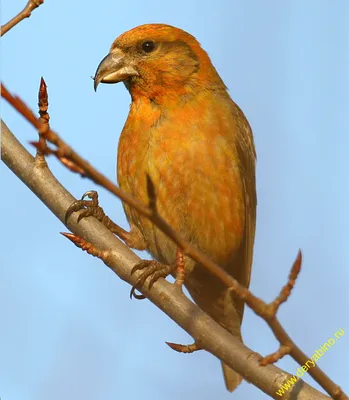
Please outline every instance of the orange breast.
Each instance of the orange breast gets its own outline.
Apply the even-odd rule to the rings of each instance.
[[[188,240],[215,260],[221,264],[227,263],[239,246],[244,233],[244,209],[242,189],[236,149],[234,143],[236,126],[229,101],[209,107],[197,107],[191,102],[179,108],[164,111],[149,103],[133,104],[119,142],[118,159],[118,179],[121,188],[144,202],[148,201],[146,187],[146,174],[149,174],[156,188],[158,209],[161,216]],[[175,246],[148,221],[127,206],[124,207],[130,223],[138,226],[146,239],[151,253],[154,257],[166,262],[172,262],[175,255]],[[202,105],[205,101],[198,99]]]

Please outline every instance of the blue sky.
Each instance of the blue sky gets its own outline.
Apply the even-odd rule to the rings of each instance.
[[[346,334],[319,360],[319,366],[348,392],[349,352],[348,284],[349,280],[349,187],[348,182],[349,160],[349,34],[349,3],[345,0],[302,0],[282,1],[223,0],[216,2],[200,0],[167,2],[152,0],[127,3],[107,0],[97,2],[61,2],[46,0],[43,6],[2,38],[1,79],[9,89],[20,96],[36,111],[40,77],[44,76],[48,86],[52,127],[75,149],[108,177],[114,179],[117,141],[129,109],[130,98],[123,85],[101,85],[95,94],[91,77],[115,38],[126,30],[143,23],[160,22],[181,27],[196,36],[208,53],[229,89],[232,97],[245,112],[253,128],[258,157],[257,173],[258,201],[257,231],[251,289],[264,300],[272,300],[284,283],[299,247],[304,253],[303,268],[292,296],[280,310],[279,318],[291,336],[309,356],[341,328]],[[245,381],[232,396],[225,390],[218,360],[204,351],[184,356],[171,351],[163,342],[191,343],[191,338],[148,301],[129,301],[130,288],[99,261],[81,252],[58,233],[66,229],[14,175],[1,163],[2,205],[0,300],[0,395],[3,400],[85,399],[188,399],[263,399],[267,396]],[[266,324],[246,309],[243,331],[245,343],[255,351],[266,354],[277,349],[277,343]],[[36,131],[2,101],[1,114],[5,121],[25,146],[33,153],[28,142],[36,139]],[[67,171],[53,159],[49,159],[51,170],[76,198],[96,185]],[[104,210],[126,229],[127,225],[120,202],[101,188],[97,187]],[[25,0],[3,0],[2,5],[2,24],[24,7]],[[296,373],[298,365],[288,357],[277,364],[291,373]],[[304,380],[317,387],[308,375]]]

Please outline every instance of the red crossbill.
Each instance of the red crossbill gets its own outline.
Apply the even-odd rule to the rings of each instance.
[[[181,236],[216,262],[247,288],[250,281],[256,217],[255,150],[251,128],[243,113],[230,97],[226,87],[204,50],[193,36],[177,28],[161,24],[150,24],[137,27],[119,36],[112,45],[109,54],[101,61],[95,76],[95,89],[100,82],[109,83],[124,82],[131,95],[132,101],[129,114],[121,135],[118,148],[117,171],[120,188],[144,203],[148,204],[147,175],[151,178],[155,188],[158,212]],[[203,267],[188,259],[185,264],[185,286],[199,307],[240,340],[244,303],[234,296],[228,307],[225,300],[226,287]],[[126,204],[123,204],[131,229],[125,241],[133,248],[149,251],[152,256],[161,263],[172,265],[176,258],[176,245],[146,218]],[[227,388],[231,391],[241,382],[241,376],[223,364],[223,369]]]

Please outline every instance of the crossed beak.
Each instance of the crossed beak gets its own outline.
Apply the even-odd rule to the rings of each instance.
[[[132,64],[132,62],[126,54],[120,49],[114,48],[99,64],[94,77],[94,90],[96,91],[99,83],[109,83],[107,84],[117,83],[125,80],[133,76],[137,76],[139,75]]]

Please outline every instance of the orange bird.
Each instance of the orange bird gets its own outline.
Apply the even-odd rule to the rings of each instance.
[[[252,133],[248,121],[238,106],[232,101],[223,82],[206,53],[194,37],[181,29],[161,24],[147,24],[135,28],[119,36],[112,45],[109,53],[101,62],[94,77],[95,89],[100,82],[109,83],[124,82],[131,95],[132,101],[129,114],[119,141],[117,165],[117,175],[121,189],[143,202],[148,204],[147,175],[152,179],[156,192],[157,209],[160,215],[189,242],[210,257],[243,285],[249,287],[251,270],[256,218],[255,151]],[[225,301],[226,287],[203,267],[185,257],[185,285],[198,306],[240,340],[244,303],[233,296],[230,305]],[[177,246],[148,220],[124,203],[124,208],[131,228],[130,232],[119,234],[131,248],[146,250],[163,266],[154,273],[155,267],[144,274],[142,284],[148,276],[156,277],[175,272]],[[226,386],[231,392],[243,379],[230,368],[223,365]]]

